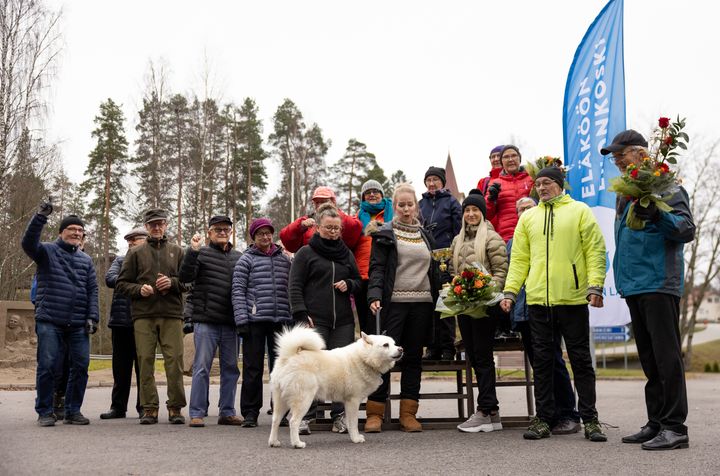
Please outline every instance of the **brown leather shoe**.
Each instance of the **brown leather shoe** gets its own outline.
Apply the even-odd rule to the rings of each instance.
[[[410,399],[401,399],[400,404],[400,416],[399,418],[401,429],[406,432],[422,432],[422,425],[416,418],[416,416],[419,405],[417,401]]]
[[[364,428],[364,433],[377,433],[381,432],[385,409],[385,403],[368,400],[366,404],[366,420]]]
[[[231,416],[219,416],[217,423],[219,425],[229,425],[238,426],[242,425],[244,419],[239,416],[233,415]]]
[[[205,425],[203,418],[195,417],[197,418],[191,418],[189,425],[189,427],[204,427]]]
[[[168,412],[169,416],[168,418],[170,423],[173,424],[183,424],[185,423],[185,419],[183,415],[181,413],[181,409],[179,408],[168,408]]]

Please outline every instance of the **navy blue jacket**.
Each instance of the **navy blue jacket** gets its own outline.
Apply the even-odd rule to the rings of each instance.
[[[113,296],[111,306],[108,327],[133,327],[131,316],[131,300],[118,292],[113,292]],[[105,281],[108,288],[114,288],[124,260],[124,256],[117,256],[109,268],[105,275]]]
[[[231,291],[233,272],[241,253],[228,244],[227,251],[212,242],[207,246],[203,247],[196,251],[189,247],[185,253],[179,274],[180,283],[193,284],[187,298],[191,303],[191,322],[234,325]],[[186,306],[185,318],[190,307]]]
[[[55,242],[40,242],[42,230],[47,221],[47,217],[36,214],[29,223],[22,240],[22,247],[25,252],[37,265],[37,292],[35,306],[36,321],[48,322],[65,327],[81,327],[86,325],[86,320],[91,319],[97,323],[99,319],[98,302],[98,288],[95,269],[91,258],[75,246],[69,244],[58,238]]]
[[[243,325],[258,322],[288,323],[292,321],[288,288],[291,263],[289,258],[283,253],[283,249],[279,247],[269,256],[258,249],[253,245],[246,250],[235,266],[232,282],[232,299],[234,311],[234,317],[236,325]]]
[[[421,221],[425,229],[432,234],[437,248],[445,248],[450,247],[453,239],[461,230],[462,222],[462,209],[460,204],[456,198],[446,189],[438,190],[434,195],[427,192],[423,193],[419,204],[421,215]]]
[[[684,244],[694,240],[695,226],[689,206],[689,199],[684,187],[678,186],[666,203],[672,208],[672,212],[662,212],[657,223],[647,222],[643,230],[633,230],[627,227],[626,222],[630,201],[621,196],[617,201],[615,229],[616,248],[613,263],[615,282],[618,292],[624,297],[647,293],[663,293],[681,297],[683,293],[684,279],[684,259],[683,254]]]

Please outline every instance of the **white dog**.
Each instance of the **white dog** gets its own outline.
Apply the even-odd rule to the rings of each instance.
[[[358,432],[358,412],[360,403],[382,383],[381,375],[389,371],[403,354],[402,348],[397,346],[392,338],[380,335],[367,335],[362,332],[362,337],[350,345],[327,351],[322,337],[309,327],[299,326],[279,334],[276,341],[278,356],[271,374],[271,388],[274,407],[271,432],[268,443],[272,448],[281,446],[278,436],[280,422],[285,413],[290,410],[289,426],[291,443],[296,448],[304,448],[306,444],[299,439],[299,424],[314,400],[329,400],[344,403],[349,436],[354,443],[364,443],[364,437]]]

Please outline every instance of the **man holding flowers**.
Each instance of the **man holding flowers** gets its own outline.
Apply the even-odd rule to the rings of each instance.
[[[665,450],[689,447],[689,441],[685,424],[688,408],[679,326],[679,304],[683,291],[684,268],[683,251],[684,244],[694,239],[695,227],[689,205],[688,193],[676,181],[666,162],[674,163],[674,149],[677,144],[687,142],[687,136],[681,132],[684,122],[678,119],[673,125],[668,118],[661,118],[654,139],[657,151],[653,158],[649,157],[647,141],[635,130],[623,131],[614,138],[613,143],[600,151],[604,155],[611,153],[622,174],[613,185],[613,190],[618,192],[615,232],[616,248],[613,266],[617,289],[628,305],[640,361],[647,380],[645,393],[648,421],[639,432],[622,438],[623,443],[640,444],[645,450]],[[656,186],[644,187],[643,192],[653,192],[653,197],[644,207],[638,194],[630,195],[625,187],[638,180],[672,176],[671,185],[660,191]],[[642,220],[639,227],[630,220],[631,206],[636,217]]]
[[[606,264],[604,239],[596,219],[588,206],[563,193],[564,177],[562,170],[556,167],[547,167],[538,172],[534,183],[541,203],[521,215],[514,233],[512,254],[501,307],[506,313],[510,311],[523,284],[525,284],[534,355],[534,384],[537,414],[524,434],[524,439],[539,439],[549,437],[551,433],[549,425],[555,415],[553,368],[555,361],[556,342],[562,337],[565,342],[578,395],[578,409],[584,424],[586,438],[592,441],[607,441],[600,427],[595,403],[596,399],[595,376],[589,346],[589,316],[588,303],[595,307],[603,307],[602,289],[604,284]]]

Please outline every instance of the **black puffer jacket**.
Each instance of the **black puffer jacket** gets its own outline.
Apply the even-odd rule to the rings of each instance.
[[[131,300],[118,292],[114,292],[113,295],[108,324],[108,327],[133,327],[131,316]],[[110,288],[114,289],[125,256],[117,256],[106,273],[105,278],[106,285]]]
[[[289,290],[293,316],[298,319],[298,313],[305,313],[311,317],[316,325],[334,328],[347,324],[355,323],[351,305],[350,295],[356,293],[360,287],[360,276],[353,254],[348,251],[344,259],[335,261],[329,259],[322,256],[310,244],[302,247],[295,255],[291,266]],[[334,288],[333,284],[343,279],[348,285],[348,292],[341,292]]]
[[[192,322],[235,325],[231,296],[232,278],[235,265],[242,253],[233,249],[229,243],[227,252],[213,242],[199,250],[187,249],[180,269],[179,278],[180,282],[186,284],[194,283],[187,299],[192,302]]]

